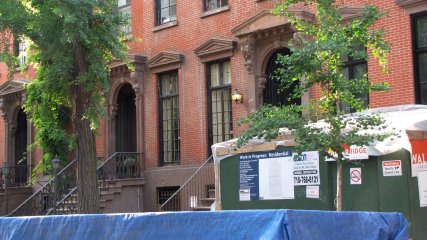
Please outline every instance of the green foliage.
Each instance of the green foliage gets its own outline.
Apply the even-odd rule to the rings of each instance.
[[[295,129],[303,127],[307,123],[306,119],[301,119],[299,115],[301,111],[301,106],[291,105],[280,107],[269,105],[263,105],[257,112],[249,114],[246,118],[242,119],[239,124],[248,124],[250,127],[245,133],[240,136],[237,142],[237,147],[240,147],[246,143],[254,137],[260,138],[264,138],[270,140],[276,138],[279,134],[280,128],[286,127],[290,129]]]
[[[0,33],[8,33],[16,37],[23,36],[31,40],[32,44],[29,61],[35,68],[37,72],[37,77],[26,85],[27,95],[27,101],[25,105],[25,111],[31,115],[31,119],[37,130],[35,144],[43,149],[44,156],[42,161],[44,165],[37,168],[44,171],[50,168],[50,160],[57,155],[65,161],[67,153],[74,145],[73,140],[77,136],[70,133],[70,116],[74,118],[75,100],[73,96],[73,87],[82,86],[89,95],[83,118],[89,119],[94,130],[97,128],[99,116],[104,112],[104,98],[103,93],[109,89],[109,70],[108,63],[115,59],[126,61],[127,48],[120,40],[125,38],[120,32],[120,25],[126,24],[129,19],[125,16],[121,15],[117,9],[117,0],[51,0],[47,1],[35,0],[12,0],[8,1],[0,1]],[[14,66],[8,60],[11,54],[9,45],[11,40],[10,35],[0,39],[1,60],[7,63],[10,71],[14,71]],[[84,71],[78,70],[75,42],[78,42],[83,55]]]
[[[342,73],[343,68],[342,59],[349,57],[368,60],[369,52],[376,58],[385,71],[389,49],[387,42],[382,38],[383,30],[372,27],[375,22],[385,15],[375,7],[367,5],[362,16],[349,20],[345,20],[338,10],[339,5],[330,0],[305,1],[299,0],[290,0],[276,6],[274,12],[278,14],[285,14],[298,31],[289,44],[292,54],[278,57],[277,62],[282,66],[277,71],[274,77],[281,82],[281,90],[290,88],[295,82],[299,83],[289,98],[293,99],[298,98],[314,87],[321,87],[321,98],[310,102],[303,106],[261,107],[257,112],[246,117],[241,123],[250,125],[248,130],[240,136],[237,145],[240,147],[254,137],[270,140],[275,138],[279,133],[279,128],[286,128],[290,130],[298,144],[297,150],[317,150],[325,157],[330,149],[338,154],[338,159],[342,161],[343,144],[365,146],[375,141],[380,141],[392,135],[392,132],[384,132],[385,126],[384,120],[378,115],[363,116],[359,114],[352,114],[346,115],[341,109],[344,103],[357,111],[363,110],[363,101],[356,96],[376,91],[388,91],[388,83],[375,82],[366,75],[356,79],[348,80]],[[293,3],[313,4],[316,10],[317,21],[312,22],[296,17],[292,8]]]

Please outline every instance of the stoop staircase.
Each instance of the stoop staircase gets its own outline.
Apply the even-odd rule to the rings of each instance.
[[[6,216],[25,216],[48,215],[56,215],[73,214],[77,213],[78,198],[77,193],[76,170],[76,162],[74,160],[63,169],[53,178],[39,190]],[[137,153],[115,153],[101,164],[97,169],[100,205],[100,212],[102,212],[109,202],[113,201],[116,195],[120,194],[123,186],[129,182],[132,184],[143,184],[143,179],[140,178],[141,171],[140,170],[141,154]],[[133,179],[133,181],[127,181],[127,179]]]
[[[215,178],[213,157],[208,158],[202,165],[175,193],[160,206],[159,211],[210,211],[211,207],[215,200]]]

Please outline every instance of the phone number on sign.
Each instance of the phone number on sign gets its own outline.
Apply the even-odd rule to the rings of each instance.
[[[307,183],[314,184],[319,183],[319,179],[318,176],[295,176],[294,179],[294,184],[303,184]]]

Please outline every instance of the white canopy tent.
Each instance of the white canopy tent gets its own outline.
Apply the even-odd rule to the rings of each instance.
[[[397,106],[386,107],[371,109],[357,113],[346,115],[349,117],[355,115],[380,114],[386,121],[387,128],[380,131],[392,131],[398,135],[389,138],[381,142],[375,142],[368,146],[368,155],[375,156],[392,153],[400,150],[405,149],[411,152],[411,145],[406,131],[412,131],[427,132],[427,105],[401,105]],[[228,156],[245,152],[274,150],[278,146],[294,146],[295,142],[293,141],[289,130],[283,129],[280,136],[276,139],[270,142],[263,139],[253,139],[246,146],[239,149],[235,149],[236,138],[225,142],[214,144],[212,147],[215,163]],[[366,130],[367,133],[376,130]],[[319,125],[323,123],[315,123]]]

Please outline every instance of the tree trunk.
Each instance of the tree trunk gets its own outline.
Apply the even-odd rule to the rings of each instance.
[[[336,207],[336,211],[342,211],[342,175],[343,167],[340,158],[336,160],[337,164],[337,170],[336,175],[337,173],[336,180],[337,185],[336,200],[335,198],[336,204],[335,202]]]
[[[96,143],[95,134],[90,127],[91,123],[90,120],[83,117],[90,107],[91,101],[92,93],[87,91],[84,82],[72,86],[72,91],[74,104],[73,119],[73,123],[74,131],[77,135],[76,144],[77,179],[78,199],[78,212],[82,214],[90,214],[99,212],[99,195],[97,183],[97,176]],[[76,76],[86,73],[86,63],[83,49],[78,38],[75,38],[72,42],[76,65]]]
[[[77,179],[78,201],[78,212],[82,214],[90,214],[99,212],[99,196],[97,183],[96,160],[96,155],[95,134],[90,127],[90,121],[83,118],[85,112],[86,112],[90,98],[90,94],[81,86],[74,86],[73,97],[75,101],[75,115],[73,120],[74,130],[77,135],[76,144]]]

